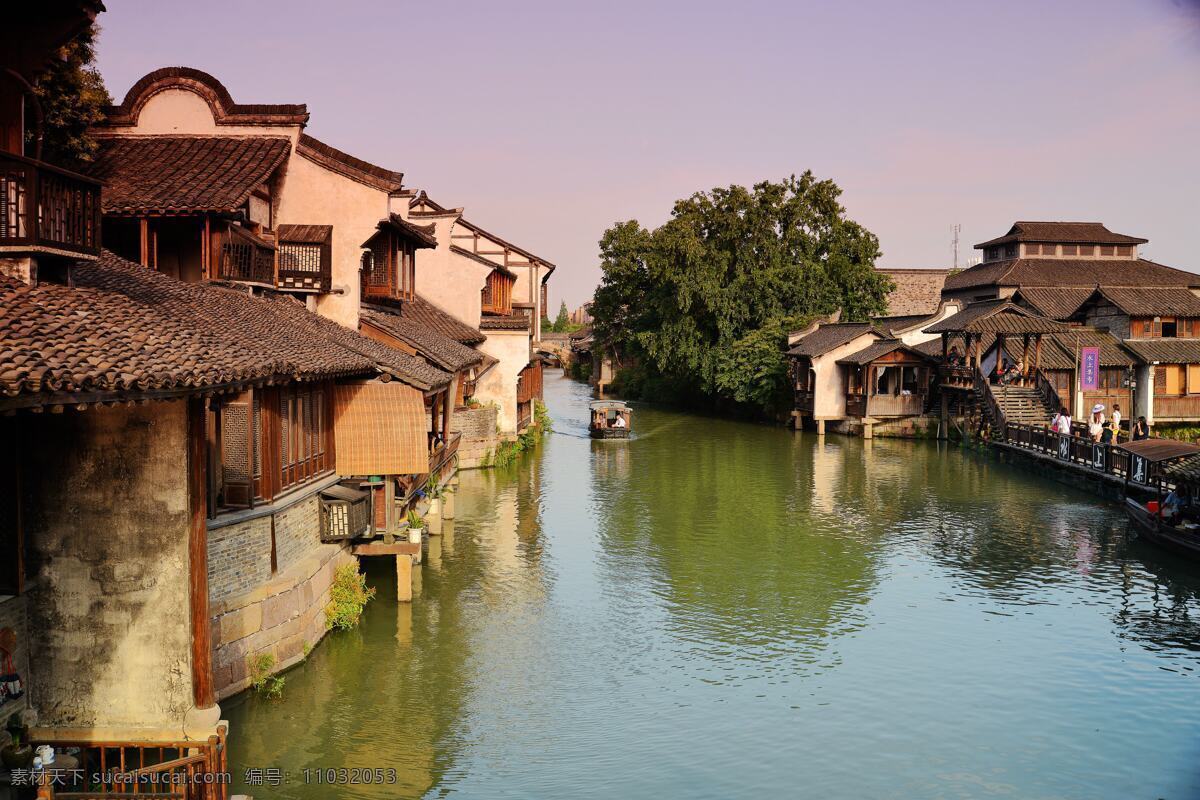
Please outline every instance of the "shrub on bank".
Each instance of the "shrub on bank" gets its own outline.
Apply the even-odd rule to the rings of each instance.
[[[375,595],[374,588],[367,587],[364,575],[358,571],[357,563],[347,563],[337,568],[330,590],[331,599],[326,609],[326,626],[328,630],[346,630],[357,626],[366,605]]]

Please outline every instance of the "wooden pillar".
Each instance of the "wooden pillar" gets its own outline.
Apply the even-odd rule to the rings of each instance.
[[[1040,369],[1040,358],[1042,342],[1042,335],[1038,334],[1035,338],[1033,372],[1035,378]]]
[[[397,602],[411,602],[413,597],[413,560],[411,556],[406,554],[399,554],[395,555],[396,563],[397,587]]]
[[[945,332],[941,333],[942,355],[942,361],[944,365],[948,360],[949,334]]]
[[[454,380],[447,388],[442,400],[442,437],[445,442],[449,442],[449,430],[452,404],[451,399],[454,388]]]
[[[215,706],[208,588],[206,510],[207,506],[207,477],[206,426],[207,412],[204,398],[194,397],[187,400],[187,435],[188,475],[187,479],[190,517],[188,543],[189,565],[189,601],[191,616],[191,646],[193,702],[198,709],[208,709]]]
[[[148,219],[144,217],[139,219],[140,248],[139,257],[141,266],[146,267],[150,267],[150,255],[149,226]]]
[[[1022,365],[1027,375],[1030,369],[1030,335],[1026,333],[1023,337],[1023,346]]]

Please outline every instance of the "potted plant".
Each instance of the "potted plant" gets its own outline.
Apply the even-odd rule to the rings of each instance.
[[[430,499],[430,505],[427,513],[430,515],[438,515],[440,512],[444,490],[441,484],[440,475],[436,473],[429,478],[425,491],[426,496]]]
[[[421,544],[424,531],[424,519],[414,510],[410,510],[407,517],[408,527],[408,538],[410,543],[417,544]]]

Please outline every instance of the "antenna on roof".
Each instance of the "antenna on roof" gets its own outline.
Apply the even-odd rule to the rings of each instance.
[[[952,226],[953,237],[952,241],[953,253],[953,267],[956,271],[958,268],[958,260],[959,238],[961,230],[961,224],[956,224]]]

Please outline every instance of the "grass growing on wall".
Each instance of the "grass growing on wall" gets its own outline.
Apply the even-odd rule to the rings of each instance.
[[[517,462],[522,453],[535,447],[544,433],[553,431],[552,421],[544,405],[539,401],[535,400],[534,423],[528,427],[526,431],[518,436],[515,440],[502,442],[484,456],[480,464],[482,468],[494,467],[503,468],[511,466]]]
[[[367,587],[364,575],[358,571],[357,563],[347,563],[337,568],[330,590],[331,599],[326,609],[326,623],[327,629],[347,630],[357,626],[366,605],[375,595],[374,588]]]
[[[272,653],[264,652],[252,659],[250,664],[251,684],[253,689],[259,694],[269,699],[277,699],[281,697],[285,682],[285,678],[270,674],[275,665],[275,658]]]

